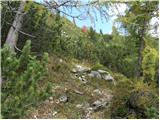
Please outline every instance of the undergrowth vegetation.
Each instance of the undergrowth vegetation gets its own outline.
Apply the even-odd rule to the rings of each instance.
[[[1,107],[2,107],[2,118],[18,118],[23,115],[28,108],[29,107],[38,103],[38,101],[44,100],[45,98],[49,96],[50,91],[49,85],[44,90],[40,89],[38,83],[42,80],[43,80],[47,73],[47,67],[46,67],[48,59],[48,55],[49,54],[45,53],[41,60],[37,60],[35,56],[31,55],[30,49],[31,47],[31,41],[27,41],[25,46],[24,47],[20,56],[17,56],[11,52],[9,46],[5,45],[3,49],[1,51],[3,64],[2,65],[2,91],[1,102],[3,103]]]

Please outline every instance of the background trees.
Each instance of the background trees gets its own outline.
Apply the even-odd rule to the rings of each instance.
[[[143,58],[142,53],[144,49],[146,44],[145,43],[145,39],[149,33],[149,29],[151,25],[150,22],[152,18],[157,17],[158,8],[158,4],[157,1],[152,2],[146,1],[148,2],[142,2],[136,1],[138,2],[133,2],[127,3],[129,8],[126,11],[126,13],[124,17],[121,17],[121,20],[123,24],[125,29],[127,30],[128,34],[135,42],[136,47],[138,55],[137,58],[137,65],[135,74],[137,77],[138,78],[141,76],[143,76],[142,68],[142,64]]]

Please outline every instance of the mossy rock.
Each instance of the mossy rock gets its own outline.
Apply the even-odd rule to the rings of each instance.
[[[130,96],[128,101],[130,109],[131,108],[133,108],[136,113],[138,118],[146,118],[145,112],[146,112],[148,108],[153,107],[151,106],[156,107],[158,104],[158,99],[157,99],[155,94],[149,91],[135,91],[133,92],[132,92]]]
[[[120,78],[122,79],[118,81],[116,87],[114,88],[113,95],[114,96],[112,101],[111,108],[111,117],[115,119],[120,118],[127,118],[128,114],[130,111],[129,107],[128,107],[127,103],[130,93],[130,92],[132,88],[132,82],[127,79],[126,79],[122,77]],[[117,77],[118,80],[120,77]],[[126,80],[123,80],[124,79]]]

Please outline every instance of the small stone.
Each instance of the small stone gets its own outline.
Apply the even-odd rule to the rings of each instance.
[[[80,77],[77,78],[82,81],[82,78]]]
[[[38,116],[34,115],[34,118],[37,119],[37,117]]]
[[[46,103],[50,103],[49,102],[48,98],[47,100],[45,100]]]
[[[74,67],[72,70],[73,73],[76,73],[77,71]]]
[[[84,106],[81,104],[77,104],[76,107],[78,108],[82,108]]]
[[[76,72],[80,72],[83,73],[91,70],[90,69],[90,68],[83,66],[79,65],[75,65]],[[72,69],[72,71],[73,71],[73,70]]]
[[[85,85],[87,82],[87,80],[83,78],[82,81]]]
[[[78,77],[78,78],[82,83],[86,84],[87,82],[87,80],[83,77]]]
[[[75,74],[75,77],[78,77],[78,74]]]
[[[59,112],[56,111],[54,111],[52,115],[54,116]]]
[[[58,61],[61,63],[64,61],[61,59]]]
[[[49,102],[52,104],[55,102],[51,101]]]
[[[91,119],[91,117],[92,111],[88,110],[90,111],[87,111],[85,117],[84,115],[84,119]]]
[[[96,100],[95,103],[94,101],[92,105],[93,109],[93,110],[97,110],[101,108],[104,108],[106,106],[107,102],[105,100],[101,100],[100,102],[100,100]]]
[[[107,73],[108,72],[103,70],[99,70],[97,71],[101,74]]]
[[[55,100],[55,103],[58,104],[61,102],[59,100]]]
[[[101,104],[101,101],[97,100],[91,105],[96,106]]]
[[[109,103],[113,97],[113,95],[106,95],[106,98]]]
[[[109,74],[107,75],[102,76],[102,77],[104,80],[113,81],[115,79]]]
[[[68,101],[68,97],[65,95],[64,95],[60,97],[59,100],[60,102],[64,102],[64,103]]]
[[[71,77],[72,79],[76,79],[78,77],[76,75],[72,75]]]
[[[98,89],[96,89],[92,92],[95,93],[98,95],[102,95],[102,92]]]
[[[55,91],[55,89],[50,90],[54,93]]]
[[[76,93],[81,95],[85,94],[83,92],[76,90],[73,91]]]
[[[53,88],[56,89],[62,87],[58,85]]]
[[[49,96],[49,100],[52,101],[53,99],[52,95],[50,98]]]
[[[83,75],[80,77],[85,78],[85,76]]]
[[[91,107],[87,108],[88,111],[92,111],[93,109],[94,108]]]

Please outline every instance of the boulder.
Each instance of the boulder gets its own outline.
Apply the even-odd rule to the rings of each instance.
[[[79,65],[75,65],[75,68],[72,69],[72,72],[75,73],[81,73],[90,71],[90,68],[83,66]]]
[[[102,78],[100,73],[96,71],[92,71],[87,75],[90,77],[94,77],[100,79]]]
[[[106,75],[106,74],[102,76],[103,79],[109,81],[113,81],[114,79],[110,74]]]
[[[145,110],[150,106],[155,106],[155,108],[157,103],[158,105],[158,99],[156,102],[156,98],[155,94],[149,91],[145,91],[141,90],[142,91],[132,92],[129,98],[129,105],[133,108],[141,110],[145,111],[143,110]]]
[[[107,73],[108,75],[108,72],[104,70],[98,69],[100,70],[96,70],[101,74],[103,74]]]
[[[116,85],[114,78],[106,71],[102,70],[97,70],[99,71],[92,71],[87,75],[90,77],[94,77],[98,79],[104,79],[104,80],[113,82],[114,85]]]

